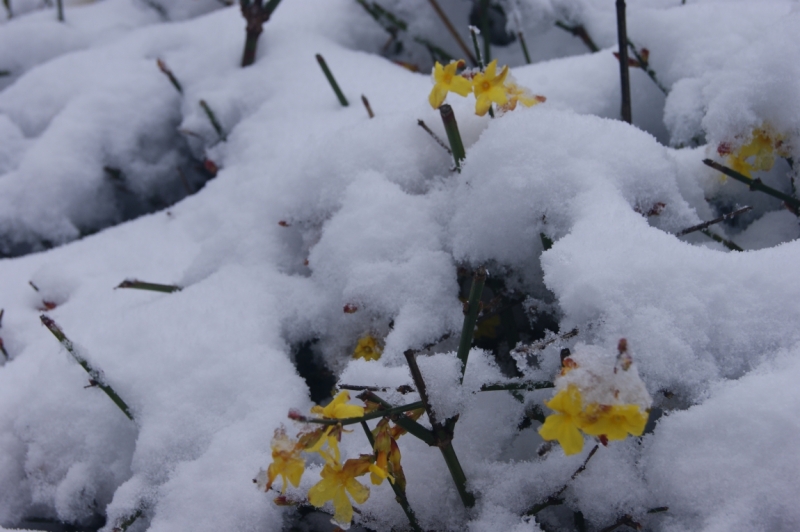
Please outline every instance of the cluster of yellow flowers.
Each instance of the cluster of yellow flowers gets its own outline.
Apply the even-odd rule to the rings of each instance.
[[[491,107],[492,103],[498,104],[498,112],[514,110],[518,103],[528,107],[541,103],[547,99],[543,96],[533,95],[528,89],[518,86],[510,76],[508,66],[504,66],[498,75],[497,70],[497,60],[492,61],[484,70],[465,70],[460,74],[456,73],[459,68],[463,69],[465,65],[465,60],[458,60],[444,66],[437,62],[434,67],[433,74],[434,85],[429,96],[429,102],[434,109],[439,108],[444,102],[448,93],[452,92],[465,97],[471,93],[475,94],[476,102],[476,114],[483,117]]]
[[[325,464],[320,474],[321,480],[308,491],[308,503],[320,508],[331,500],[335,510],[333,522],[344,529],[348,528],[353,518],[353,508],[350,497],[358,504],[363,504],[369,497],[371,490],[356,479],[370,472],[372,485],[380,485],[387,477],[391,483],[397,483],[404,489],[405,479],[400,462],[401,455],[396,440],[406,431],[396,426],[390,426],[389,421],[384,417],[372,432],[374,440],[374,453],[349,459],[342,463],[338,444],[344,431],[341,424],[330,424],[317,429],[300,433],[297,439],[290,439],[283,428],[277,429],[271,443],[272,461],[266,472],[266,481],[263,486],[265,491],[269,490],[278,477],[282,478],[281,495],[285,493],[289,483],[298,488],[305,468],[305,460],[302,453],[316,453],[323,457]],[[312,406],[311,413],[328,420],[364,417],[366,409],[360,406],[348,404],[350,397],[348,392],[342,391],[326,407]],[[417,419],[422,411],[409,414],[410,419]]]
[[[556,380],[557,394],[545,405],[556,412],[546,418],[544,423],[538,430],[544,440],[558,440],[567,455],[579,453],[583,448],[584,438],[581,432],[599,438],[604,444],[608,441],[623,440],[629,436],[641,436],[648,419],[651,400],[627,352],[621,349],[616,364],[606,364],[598,352],[585,348],[583,354],[564,359],[562,373]]]
[[[749,142],[734,150],[730,143],[724,142],[719,145],[717,150],[720,155],[727,156],[727,163],[730,168],[752,179],[752,173],[756,171],[768,171],[773,167],[776,155],[786,157],[790,155],[783,135],[776,133],[770,126],[766,125],[752,131],[751,138]]]

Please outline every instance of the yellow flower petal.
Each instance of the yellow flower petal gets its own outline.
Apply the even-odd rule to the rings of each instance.
[[[436,61],[433,73],[434,85],[429,96],[429,102],[434,109],[438,108],[443,104],[448,92],[454,92],[462,96],[467,96],[472,90],[470,82],[463,77],[456,74],[457,68],[464,63],[460,61],[443,66]]]
[[[550,441],[557,440],[564,450],[566,455],[578,454],[583,449],[584,440],[574,421],[571,417],[560,414],[554,414],[546,418],[544,423],[539,429],[539,433],[543,439]]]
[[[582,423],[580,416],[582,409],[582,398],[579,390],[575,385],[570,385],[565,389],[560,391],[549,401],[544,404],[558,413],[546,417],[544,424],[539,429],[539,433],[545,441],[558,440],[567,455],[579,453],[582,449],[584,441],[579,429]]]
[[[353,514],[353,507],[344,489],[337,491],[333,498],[333,503],[335,510],[333,520],[342,525],[349,526],[352,520]]]
[[[493,60],[486,68],[484,72],[476,74],[473,80],[472,86],[474,94],[476,98],[476,114],[482,116],[486,114],[491,106],[492,102],[502,105],[506,104],[508,100],[503,84],[508,74],[508,67],[504,66],[500,75],[496,75],[497,60]]]

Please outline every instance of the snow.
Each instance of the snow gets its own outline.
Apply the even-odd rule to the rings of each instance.
[[[354,0],[284,0],[264,28],[254,66],[240,68],[245,23],[238,7],[211,0],[128,0],[66,1],[64,24],[42,1],[10,0],[15,16],[0,23],[0,106],[0,337],[10,359],[0,365],[0,527],[31,528],[35,518],[101,529],[109,532],[139,514],[128,530],[282,530],[288,523],[323,531],[328,517],[300,518],[251,482],[270,463],[272,434],[283,424],[292,436],[303,426],[286,418],[291,408],[306,414],[312,405],[301,346],[341,384],[370,386],[395,406],[419,400],[403,352],[415,350],[437,420],[458,418],[452,444],[478,503],[466,511],[439,451],[408,434],[399,439],[410,503],[424,530],[574,530],[577,511],[595,531],[626,517],[660,531],[797,530],[800,518],[793,496],[800,487],[791,445],[798,437],[800,353],[797,217],[775,200],[705,167],[705,157],[721,161],[720,144],[739,144],[766,125],[784,137],[784,151],[800,158],[800,48],[795,38],[800,6],[792,0],[628,0],[630,40],[650,51],[650,65],[669,92],[666,96],[641,69],[631,69],[634,127],[621,122],[614,3],[583,0],[503,0],[513,31],[524,31],[534,62],[526,66],[518,41],[491,51],[521,84],[548,101],[492,118],[474,116],[474,98],[449,95],[468,154],[462,168],[416,124],[419,119],[446,140],[439,114],[429,106],[431,57],[415,35],[456,54],[458,46],[424,0],[386,0],[380,3],[408,22],[403,51],[384,47],[388,35]],[[565,347],[587,368],[611,363],[624,336],[637,366],[632,404],[653,405],[646,435],[603,445],[590,439],[579,455],[565,456],[557,442],[546,446],[536,431],[553,390],[480,391],[484,384],[555,380]],[[579,332],[525,356],[509,355],[507,315],[471,349],[462,386],[457,350],[472,268],[489,269],[484,311],[491,312],[493,297],[518,297],[512,312],[524,344],[571,329]],[[408,529],[407,519],[386,482],[372,489],[355,522],[375,530]],[[99,390],[38,319],[46,312],[132,410],[131,421]],[[746,205],[753,210],[709,229],[747,250],[736,253],[699,233],[676,238],[678,231]],[[796,172],[780,157],[770,171],[757,173],[764,183],[792,195]],[[373,452],[358,424],[341,439],[343,459]],[[440,0],[465,42],[471,2]],[[353,348],[364,335],[377,337],[384,350],[378,361],[353,360]],[[322,53],[351,104],[341,108],[313,58]],[[286,490],[298,500],[318,481],[323,461],[311,457],[300,487]],[[126,279],[176,285],[174,294],[114,288]],[[594,53],[554,22],[584,26],[601,50]],[[180,93],[155,65],[161,58],[183,86]],[[222,140],[198,102],[212,108],[228,140]],[[556,493],[562,502],[527,516],[528,510]],[[364,94],[377,115],[371,120],[359,101]],[[381,55],[419,66],[415,73]],[[574,478],[596,443],[599,449]]]

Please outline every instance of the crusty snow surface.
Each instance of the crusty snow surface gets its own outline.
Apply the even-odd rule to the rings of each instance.
[[[540,458],[537,425],[518,431],[526,406],[504,392],[474,393],[482,384],[506,378],[488,352],[474,348],[460,389],[451,341],[419,359],[438,413],[460,416],[454,444],[478,504],[465,512],[439,452],[406,435],[400,440],[410,502],[425,530],[538,531],[541,523],[520,515],[567,483],[563,505],[540,514],[545,527],[571,531],[573,512],[581,512],[591,530],[600,530],[627,514],[651,531],[800,531],[800,274],[800,228],[796,217],[774,200],[702,165],[722,144],[744,139],[765,125],[782,134],[795,162],[800,159],[800,1],[781,0],[627,0],[630,40],[650,50],[650,64],[669,92],[666,97],[641,69],[631,69],[634,126],[621,122],[614,0],[509,0],[502,3],[528,39],[534,62],[527,66],[517,43],[492,50],[520,83],[548,101],[492,118],[474,116],[474,99],[449,95],[468,151],[463,170],[416,124],[420,118],[444,138],[440,117],[428,104],[430,58],[419,44],[404,53],[424,71],[417,74],[380,55],[388,35],[354,0],[284,0],[264,28],[255,65],[240,68],[245,23],[238,8],[210,0],[163,0],[161,13],[141,0],[66,1],[64,24],[39,0],[11,0],[16,16],[0,22],[0,81],[0,257],[0,337],[10,357],[0,368],[0,526],[16,527],[35,516],[79,525],[105,515],[107,532],[143,509],[130,531],[279,531],[292,514],[251,482],[270,461],[270,439],[281,423],[295,430],[286,412],[314,405],[291,353],[308,341],[342,382],[384,386],[411,384],[403,353],[461,330],[458,269],[482,266],[555,316],[562,332],[578,328],[579,336],[544,349],[537,365],[521,368],[530,380],[553,380],[564,347],[612,352],[624,336],[661,418],[645,436],[602,445],[583,473],[568,481],[589,452],[567,457],[558,446]],[[45,301],[57,305],[47,312],[134,411],[132,422],[101,392],[39,321]],[[459,49],[425,0],[386,0],[383,4],[409,21],[409,30],[456,54]],[[378,531],[409,527],[388,485],[374,486],[356,521]],[[674,233],[744,204],[754,210],[713,230],[746,249],[736,253],[698,233],[679,238]],[[195,165],[207,158],[220,168],[198,193],[186,196],[178,166],[199,186]],[[352,360],[353,347],[367,333],[386,344],[380,361]],[[780,157],[762,181],[791,194],[791,167]],[[323,53],[351,104],[341,107],[316,63],[315,54]],[[174,294],[112,288],[132,278],[184,287]],[[470,1],[439,0],[466,38]],[[557,20],[585,26],[601,50],[591,54],[581,41],[554,25]],[[344,456],[371,452],[366,438],[357,431],[342,438]],[[297,496],[319,481],[320,461],[309,464]],[[211,106],[228,139],[221,141],[198,101]],[[180,94],[155,65],[163,58],[184,88]],[[122,170],[128,195],[121,196],[105,167]],[[527,405],[542,404],[552,391],[526,392]],[[371,120],[359,101],[365,94],[377,116]],[[540,233],[556,242],[546,252]],[[415,402],[414,392],[391,400]]]

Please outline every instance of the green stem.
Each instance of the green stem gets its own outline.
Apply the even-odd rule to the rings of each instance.
[[[168,67],[164,61],[160,59],[157,59],[157,65],[160,71],[166,75],[169,80],[179,93],[183,94],[183,90],[182,86],[173,73]]]
[[[781,200],[797,215],[800,210],[800,201],[792,197],[764,184],[760,179],[753,179],[709,159],[704,159],[703,163],[736,180],[748,185],[751,191],[757,190]]]
[[[373,435],[366,422],[362,420],[361,423],[360,423],[369,441],[372,448],[374,448],[375,444],[374,436]]]
[[[531,60],[523,32],[519,31],[517,34],[521,45],[526,62],[526,64],[531,64]]]
[[[216,132],[222,141],[227,141],[227,138],[222,128],[215,115],[215,114],[205,100],[200,100],[199,104],[203,109]]]
[[[394,482],[392,482],[387,479],[396,496],[396,500],[403,510],[408,519],[413,531],[416,532],[423,532],[417,521],[415,514],[411,508],[404,490]],[[362,420],[361,424],[363,429],[372,448],[374,449],[375,445],[374,437],[366,422]]]
[[[436,444],[433,432],[412,419],[402,415],[388,416],[394,423],[402,428],[425,443],[430,446],[435,446]],[[372,392],[368,391],[358,397],[381,404],[386,409],[391,409],[393,406]]]
[[[462,502],[466,508],[472,508],[475,504],[475,498],[473,494],[467,490],[466,486],[467,480],[456,454],[451,442],[439,447],[449,471],[453,479]]]
[[[444,127],[448,138],[455,163],[456,170],[460,172],[461,167],[461,163],[465,158],[465,151],[454,113],[450,104],[442,104],[439,108]]]
[[[621,116],[622,120],[630,124],[632,123],[631,99],[628,57],[628,45],[625,10],[626,10],[625,0],[616,0],[617,25],[621,87]]]
[[[479,45],[477,40],[477,36],[478,30],[474,26],[470,26],[469,29],[471,36],[475,52],[477,59],[477,64],[481,71],[485,70],[486,65],[484,57],[481,53]],[[490,103],[489,112],[490,115],[493,119],[495,116],[493,111],[493,107]]]
[[[66,337],[64,333],[54,321],[45,315],[39,315],[42,322],[75,359],[89,375],[93,384],[105,392],[108,396],[120,409],[129,419],[134,420],[133,416],[128,406],[111,387],[105,383],[102,374],[91,366],[88,361],[79,354],[70,340]]]
[[[730,250],[733,251],[741,252],[744,250],[733,242],[720,236],[715,233],[713,233],[707,229],[703,229],[699,231],[709,238],[713,240],[722,244]]]
[[[457,356],[462,363],[461,374],[461,381],[462,383],[466,369],[470,350],[471,349],[474,331],[481,305],[481,298],[483,289],[487,275],[485,268],[481,267],[476,270],[473,278],[462,329]]]
[[[328,67],[324,59],[320,54],[316,54],[316,58],[324,74],[336,95],[338,99],[342,106],[347,107],[349,104],[347,100],[341,90],[332,73]]]
[[[115,288],[125,288],[145,290],[167,293],[173,293],[181,290],[182,288],[178,286],[144,282],[135,279],[131,280],[126,280],[121,283]]]
[[[696,231],[700,231],[707,228],[712,225],[731,219],[736,216],[752,210],[752,206],[746,206],[714,219],[682,230],[675,235],[681,237]]]
[[[490,41],[489,14],[490,0],[480,0],[481,18],[481,30],[483,42],[484,43],[483,58],[485,62],[491,62],[490,45]]]
[[[369,420],[393,415],[424,408],[424,404],[420,401],[406,405],[394,407],[369,413],[359,417],[336,419],[324,419],[300,417],[292,417],[298,421],[326,425],[348,425],[360,423]]]
[[[485,64],[480,49],[477,39],[477,35],[478,31],[474,26],[470,26],[469,28],[477,61],[477,65],[481,70],[485,70]]]
[[[528,391],[552,388],[555,386],[552,382],[544,381],[523,381],[525,382],[509,383],[504,383],[484,384],[479,390],[483,392],[488,391],[515,390],[523,390]]]
[[[412,350],[408,350],[403,353],[407,360],[412,378],[419,393],[432,426],[435,443],[439,447],[463,504],[467,508],[473,507],[475,503],[475,496],[467,490],[466,485],[467,480],[452,445],[453,432],[457,417],[446,420],[444,425],[438,421],[428,398],[425,382],[416,360],[416,353]]]

